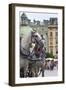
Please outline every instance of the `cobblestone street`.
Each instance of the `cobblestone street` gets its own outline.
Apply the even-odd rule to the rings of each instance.
[[[56,67],[55,66],[54,70],[45,70],[44,75],[44,77],[55,76],[59,75],[58,74],[58,71]],[[39,77],[43,76],[42,75],[41,73]]]

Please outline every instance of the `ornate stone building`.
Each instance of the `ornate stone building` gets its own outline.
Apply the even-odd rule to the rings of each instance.
[[[51,53],[56,57],[54,58],[58,58],[58,29],[57,18],[50,18],[48,26],[48,35],[49,47],[49,53]]]

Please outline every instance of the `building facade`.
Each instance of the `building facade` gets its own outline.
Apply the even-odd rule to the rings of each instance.
[[[52,53],[56,59],[57,57],[58,59],[58,29],[57,18],[50,18],[48,26],[48,37],[49,41],[48,39],[49,43],[49,53]]]

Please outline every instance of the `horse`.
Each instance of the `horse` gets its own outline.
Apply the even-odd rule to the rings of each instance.
[[[26,33],[25,32],[23,36],[23,33],[22,36],[20,38],[20,77],[27,77],[28,68],[29,64],[29,59],[28,61],[27,57],[29,53],[29,45],[31,42],[31,30],[29,31]]]
[[[44,64],[45,58],[44,47],[41,39],[41,35],[40,34],[36,32],[31,32],[31,30],[29,34],[28,32],[27,38],[25,35],[24,38],[21,38],[20,43],[20,66],[21,76],[23,77],[27,77],[28,72],[29,74],[29,76],[34,77],[38,77],[38,76],[42,70],[44,70]],[[37,58],[34,58],[34,61],[32,56],[30,59],[30,43],[33,43],[31,42],[35,43],[35,46],[33,47],[34,51],[34,56],[35,54]],[[44,72],[43,72],[42,76],[44,76]],[[43,50],[38,50],[41,49]],[[31,76],[30,74],[31,72]]]

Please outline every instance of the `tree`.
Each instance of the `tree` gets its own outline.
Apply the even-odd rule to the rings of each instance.
[[[54,58],[54,57],[52,53],[46,53],[46,58]]]

